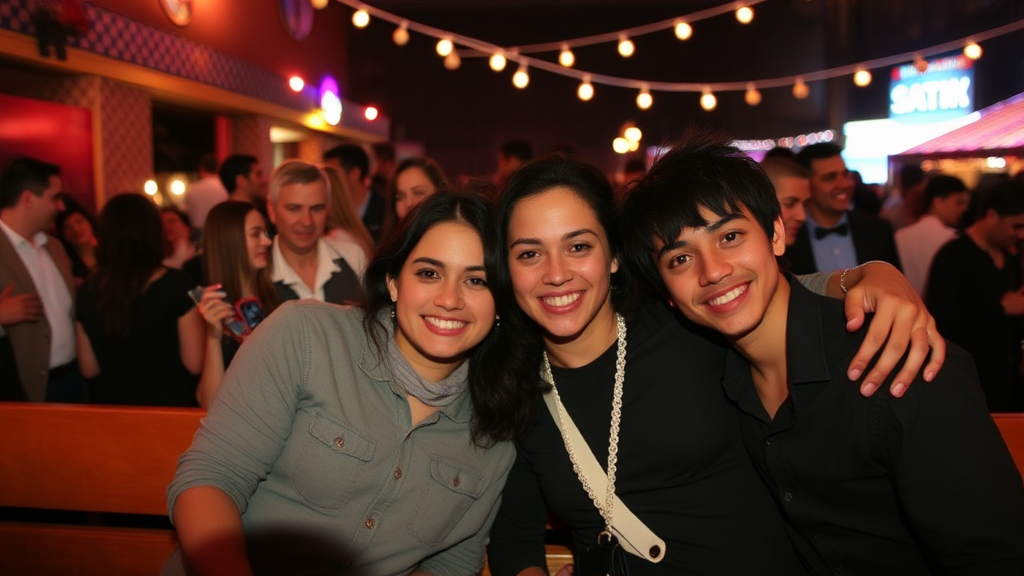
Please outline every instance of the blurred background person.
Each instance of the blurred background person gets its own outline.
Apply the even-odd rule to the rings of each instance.
[[[382,195],[386,194],[391,189],[393,177],[395,170],[396,157],[394,145],[390,142],[380,142],[372,144],[372,150],[374,158],[374,168],[371,180],[371,189]]]
[[[208,407],[220,385],[225,370],[231,362],[241,343],[238,339],[225,332],[224,322],[236,315],[235,303],[244,298],[256,298],[264,315],[269,315],[279,304],[277,294],[270,280],[268,265],[271,242],[266,230],[266,221],[251,203],[239,201],[228,201],[217,205],[209,213],[202,243],[205,275],[211,284],[204,289],[197,308],[206,323],[206,332],[204,362],[196,394],[199,406]]]
[[[188,294],[192,286],[187,274],[163,266],[164,250],[160,210],[148,199],[135,193],[122,193],[108,200],[99,217],[97,265],[93,274],[78,292],[76,326],[79,368],[86,379],[94,379],[90,398],[94,403],[169,406],[196,406],[196,377],[200,372],[203,360],[203,321]]]
[[[196,248],[192,235],[192,226],[188,215],[175,207],[165,207],[160,210],[161,226],[164,238],[167,245],[167,250],[163,265],[169,268],[181,270],[184,263],[196,255]]]
[[[432,159],[425,157],[409,157],[399,163],[394,172],[393,184],[386,199],[388,203],[385,213],[382,229],[385,236],[396,227],[397,223],[404,219],[411,209],[437,191],[450,188],[449,181],[440,166]]]
[[[206,153],[199,159],[198,168],[199,180],[189,184],[185,192],[186,210],[192,225],[201,234],[208,214],[212,207],[228,199],[228,193],[220,179],[218,162],[215,153]]]
[[[906,277],[917,292],[923,297],[930,267],[935,255],[942,246],[954,238],[963,216],[969,206],[970,196],[963,181],[956,177],[945,175],[936,175],[929,179],[924,190],[926,213],[915,222],[895,232],[895,239]]]
[[[324,169],[329,181],[331,198],[327,216],[325,239],[332,243],[352,266],[361,278],[367,264],[374,251],[373,239],[356,212],[351,200],[346,181],[342,178],[337,168],[325,165]]]
[[[89,274],[96,266],[96,252],[97,240],[95,235],[96,223],[95,217],[82,206],[69,197],[64,197],[65,210],[58,215],[56,222],[56,231],[72,263],[72,272],[76,287],[81,285]]]

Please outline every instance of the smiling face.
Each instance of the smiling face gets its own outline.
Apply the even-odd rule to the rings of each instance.
[[[395,305],[396,331],[395,344],[417,372],[430,381],[439,381],[451,373],[491,331],[495,316],[495,304],[486,282],[483,246],[478,233],[469,225],[453,222],[445,222],[430,228],[422,237],[405,261],[397,278],[387,278],[388,290]]]
[[[832,225],[829,220],[837,219],[848,209],[854,188],[854,181],[841,155],[837,155],[828,158],[813,160],[811,164],[811,197],[808,207],[817,220],[827,220],[818,224]]]
[[[282,186],[276,201],[268,203],[268,213],[278,232],[281,248],[294,253],[303,254],[315,249],[318,241],[323,235],[326,226],[328,202],[327,189],[323,181],[319,180],[311,183],[296,183]]]
[[[266,267],[268,262],[268,250],[272,243],[267,233],[266,224],[263,217],[255,208],[246,214],[244,225],[247,253],[251,267],[255,270],[260,270]]]
[[[781,304],[785,307],[787,298],[780,298],[780,273],[775,258],[784,252],[784,230],[781,218],[776,220],[771,241],[745,206],[740,214],[722,217],[703,207],[700,214],[710,223],[706,228],[685,228],[675,242],[667,247],[656,241],[659,252],[657,259],[658,270],[675,305],[692,321],[720,332],[733,342],[742,341],[760,328],[770,309]]]
[[[398,174],[395,179],[395,211],[399,220],[404,219],[410,210],[429,196],[435,193],[437,189],[424,170],[416,166],[412,166]]]
[[[543,329],[548,347],[565,342],[595,340],[598,353],[603,352],[609,334],[614,341],[615,320],[610,298],[611,274],[618,270],[618,261],[613,258],[606,233],[591,207],[570,188],[555,187],[518,201],[511,213],[508,229],[508,263],[516,299],[520,308]]]

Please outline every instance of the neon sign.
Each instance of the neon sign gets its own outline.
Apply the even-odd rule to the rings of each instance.
[[[973,61],[960,54],[928,61],[928,68],[922,73],[912,63],[892,68],[890,87],[890,118],[906,123],[939,122],[973,113],[974,101],[974,76]]]

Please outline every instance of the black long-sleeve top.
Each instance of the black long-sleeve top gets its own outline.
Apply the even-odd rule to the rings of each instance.
[[[627,554],[631,575],[725,575],[772,574],[795,576],[804,572],[787,537],[779,512],[744,451],[737,424],[738,413],[725,397],[721,385],[725,349],[687,329],[660,303],[651,302],[628,323],[627,354],[615,492],[644,523],[666,542],[666,557],[657,565]],[[499,515],[492,529],[489,550],[490,569],[495,576],[513,575],[530,566],[545,566],[543,543],[548,508],[572,529],[574,548],[593,546],[604,523],[573,470],[558,428],[540,399],[535,428],[518,447],[518,456],[507,482]],[[561,400],[602,466],[606,465],[616,354],[616,344],[589,365],[576,369],[551,368]]]
[[[948,347],[945,365],[931,384],[918,378],[901,400],[890,396],[888,380],[871,398],[863,398],[844,374],[866,331],[847,333],[842,303],[812,294],[792,281],[786,337],[790,395],[771,420],[757,396],[748,362],[732,351],[727,360],[725,388],[742,410],[742,436],[757,469],[769,486],[785,515],[797,550],[816,574],[875,575],[971,574],[992,576],[1024,573],[1024,490],[1020,476],[986,408],[970,355],[953,344]]]

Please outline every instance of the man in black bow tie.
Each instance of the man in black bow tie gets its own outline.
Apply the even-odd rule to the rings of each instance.
[[[787,254],[792,265],[792,272],[798,274],[851,268],[868,261],[882,260],[901,267],[891,225],[884,219],[849,210],[854,188],[854,183],[841,155],[842,149],[830,142],[805,147],[796,158],[809,172],[811,196],[806,206],[807,217],[806,225],[801,228]]]

